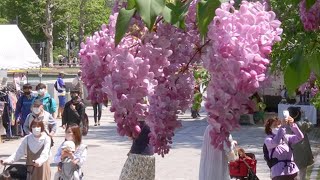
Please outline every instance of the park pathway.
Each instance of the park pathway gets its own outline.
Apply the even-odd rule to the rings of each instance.
[[[88,145],[88,154],[87,161],[83,168],[86,180],[117,180],[127,156],[131,143],[128,138],[119,136],[116,131],[116,125],[113,121],[113,115],[104,107],[102,121],[100,126],[95,127],[90,125],[90,130],[88,136],[84,137],[83,142]],[[177,130],[174,141],[173,147],[168,155],[163,158],[157,155],[156,158],[156,180],[197,180],[198,176],[200,155],[203,137],[203,133],[208,123],[203,118],[205,115],[198,119],[190,119],[190,112],[178,117],[182,121],[183,127]],[[239,130],[233,133],[234,139],[238,141],[239,146],[243,148],[248,152],[254,153],[258,161],[257,168],[257,176],[262,180],[268,180],[270,176],[269,170],[263,158],[262,147],[265,135],[264,136],[263,127],[255,126],[242,126]],[[18,146],[21,140],[16,140],[0,144],[0,159],[10,155]],[[54,137],[55,145],[52,151],[53,156],[64,139],[63,131],[60,127],[56,137]],[[87,112],[91,121],[91,125],[93,124],[93,111],[91,107],[87,107]],[[56,172],[56,167],[52,163],[52,173]],[[58,125],[61,125],[61,120],[58,120]]]

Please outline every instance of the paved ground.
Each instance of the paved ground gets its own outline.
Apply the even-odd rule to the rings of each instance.
[[[88,156],[87,161],[83,167],[86,179],[91,180],[117,180],[127,156],[126,155],[129,150],[131,143],[127,138],[118,136],[116,132],[116,125],[113,121],[112,114],[105,109],[103,112],[103,116],[100,127],[95,127],[91,126],[88,136],[84,137],[84,143],[88,145]],[[190,119],[190,113],[180,116],[183,126],[176,134],[173,147],[169,155],[164,158],[160,156],[156,156],[156,180],[198,180],[199,161],[202,142],[202,136],[207,124],[205,120],[197,119],[198,120]],[[269,179],[269,170],[263,159],[262,147],[264,138],[263,128],[256,126],[242,126],[240,130],[233,133],[233,137],[237,140],[240,146],[244,148],[247,152],[251,152],[255,154],[258,161],[257,170],[257,175],[261,180],[265,180]],[[10,155],[18,146],[20,140],[16,140],[0,144],[0,159]],[[62,129],[59,129],[58,135],[54,138],[55,142],[53,149],[53,155],[55,154],[58,147],[63,140],[64,135]],[[93,123],[92,113],[92,108],[88,107],[87,110],[92,125]],[[52,172],[56,172],[56,167],[52,163]]]

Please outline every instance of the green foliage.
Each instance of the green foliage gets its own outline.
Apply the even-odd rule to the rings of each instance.
[[[197,25],[200,32],[200,34],[202,38],[206,37],[206,35],[208,31],[208,26],[212,20],[215,15],[215,9],[219,7],[221,3],[217,0],[201,0],[197,5]]]
[[[201,107],[202,99],[203,96],[201,92],[197,92],[194,94],[194,98],[192,108],[194,110],[199,111]]]
[[[165,0],[136,0],[136,4],[138,12],[140,15],[142,19],[150,31],[151,29],[152,31],[153,26],[158,15],[161,14],[165,6]]]
[[[282,1],[272,0],[271,1],[272,10],[277,14],[277,17],[282,23],[283,32],[282,37],[282,41],[273,46],[273,51],[271,57],[271,67],[272,71],[284,71],[284,76],[285,84],[291,94],[303,83],[307,80],[309,76],[311,71],[315,72],[319,77],[320,65],[320,59],[318,59],[320,50],[320,34],[317,32],[306,32],[300,19],[299,8],[299,1],[295,0],[286,0]]]
[[[264,111],[266,108],[266,104],[264,102],[260,102],[257,104],[259,111]]]
[[[120,41],[125,34],[127,30],[130,23],[130,21],[136,10],[135,8],[128,10],[124,8],[122,8],[119,13],[118,18],[116,24],[116,30],[115,39],[116,47]]]
[[[104,24],[108,23],[108,20],[111,13],[111,8],[105,5],[106,0],[89,0],[85,8],[85,35],[92,35],[94,31],[100,30],[102,24]],[[77,16],[77,21],[79,21],[79,16]]]
[[[315,51],[313,52],[308,55],[309,63],[310,68],[312,72],[313,72],[318,76],[316,77],[320,77],[320,53],[319,51]]]
[[[292,60],[287,67],[285,71],[284,78],[286,87],[287,87],[289,93],[292,94],[294,93],[297,87],[305,82],[306,82],[309,77],[310,73],[310,70],[308,62],[305,61],[303,51],[302,49],[299,49],[296,53]]]
[[[66,43],[68,24],[70,28],[70,34],[71,36],[75,35],[76,43],[79,43],[77,37],[79,33],[79,25],[80,1],[86,1],[86,5],[84,8],[85,13],[84,16],[84,23],[85,27],[84,32],[85,35],[90,35],[99,29],[103,23],[107,23],[111,11],[109,7],[106,6],[106,0],[54,0],[53,2],[52,13],[54,26],[53,30],[54,56],[67,54],[66,49]],[[42,28],[45,24],[45,6],[46,0],[0,0],[0,23],[12,23],[18,20],[18,26],[26,37],[29,43],[33,44],[41,42],[45,42],[46,38]],[[78,50],[76,47],[73,54],[76,55]]]
[[[8,20],[4,18],[0,18],[0,24],[8,24],[10,22]]]
[[[208,71],[204,68],[200,66],[196,67],[198,68],[195,68],[193,75],[194,73],[194,79],[195,77],[196,84],[198,84],[204,88],[202,89],[206,90],[207,87],[210,80],[210,77]]]
[[[128,0],[127,5],[127,9],[130,10],[136,7],[136,3],[135,0]]]
[[[192,108],[194,110],[200,110],[203,96],[203,92],[200,91],[200,87],[202,87],[203,91],[206,91],[206,89],[210,80],[209,74],[207,70],[200,66],[199,66],[195,68],[193,74],[194,74],[195,82],[197,88],[194,89],[196,89],[194,95],[193,103]]]
[[[165,21],[173,25],[178,28],[184,29],[185,27],[185,22],[184,24],[186,14],[187,14],[188,9],[191,2],[190,0],[188,3],[183,3],[180,1],[174,1],[176,2],[168,3],[167,3],[162,13],[162,15]]]
[[[315,0],[306,0],[306,8],[308,9],[312,7],[312,5],[317,1]]]

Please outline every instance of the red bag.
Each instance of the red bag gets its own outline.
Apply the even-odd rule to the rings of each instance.
[[[256,174],[256,164],[257,162],[253,155],[252,159],[239,159],[233,162],[230,162],[229,165],[229,172],[230,176],[235,177],[247,177],[249,173],[249,167],[250,167],[253,173]]]

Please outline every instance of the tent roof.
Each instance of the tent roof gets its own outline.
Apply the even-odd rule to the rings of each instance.
[[[40,67],[41,65],[41,61],[28,42],[20,30],[17,25],[0,25],[0,69],[8,70],[21,69],[27,69],[31,68]]]

